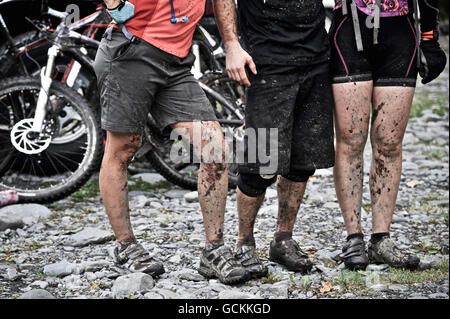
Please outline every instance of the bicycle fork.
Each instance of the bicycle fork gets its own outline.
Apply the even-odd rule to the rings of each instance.
[[[36,107],[35,115],[33,121],[33,125],[30,131],[38,134],[42,133],[43,123],[47,113],[47,105],[49,98],[49,91],[53,80],[52,78],[54,70],[56,57],[57,57],[60,51],[59,46],[54,45],[48,49],[48,59],[46,67],[42,69],[40,77],[41,79],[41,87]]]

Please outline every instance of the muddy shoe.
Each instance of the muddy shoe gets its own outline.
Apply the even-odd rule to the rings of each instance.
[[[258,256],[256,252],[255,246],[243,245],[236,249],[235,254],[237,261],[241,263],[246,269],[250,274],[252,278],[259,278],[267,276],[268,271],[267,267],[263,265]]]
[[[144,249],[141,244],[135,243],[118,243],[117,247],[114,249],[113,254],[115,261],[121,268],[125,268],[133,272],[141,272],[149,274],[154,277],[162,274],[165,272],[164,268],[162,264],[153,260],[147,250]]]
[[[365,247],[365,242],[362,236],[358,237],[349,238],[343,248],[341,253],[333,259],[344,263],[347,269],[352,270],[365,270],[369,262],[366,252]]]
[[[292,239],[288,239],[280,241],[272,240],[270,246],[269,255],[269,259],[274,262],[284,265],[288,270],[292,271],[305,273],[310,271],[312,267],[312,262],[305,253],[301,250],[296,241]]]
[[[198,271],[201,275],[207,278],[218,278],[223,284],[234,284],[247,281],[250,279],[250,274],[236,259],[230,248],[229,248],[224,245],[216,246],[211,244],[207,244],[200,258],[200,264]]]
[[[370,240],[368,246],[368,255],[370,263],[379,264],[387,264],[392,267],[399,268],[413,269],[417,269],[420,262],[420,259],[416,256],[410,253],[404,251],[395,246],[395,244],[389,236],[386,236],[379,240],[375,243]]]

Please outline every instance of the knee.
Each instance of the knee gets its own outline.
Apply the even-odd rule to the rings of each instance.
[[[225,140],[223,132],[221,127],[219,123],[215,122],[202,122],[202,148],[201,157],[203,163],[215,163],[216,168],[226,168],[226,165],[229,154],[229,148]]]
[[[238,186],[241,192],[250,197],[258,197],[265,193],[267,188],[273,184],[276,180],[277,176],[275,175],[265,176],[267,175],[253,174],[247,174],[239,174],[238,181]]]
[[[374,141],[372,141],[372,145],[373,153],[375,157],[384,156],[382,157],[388,158],[397,157],[401,155],[402,151],[402,141],[394,138],[388,139],[390,138],[379,138]]]
[[[141,146],[142,145],[141,136],[137,134],[136,135],[132,135],[128,137],[119,143],[118,143],[111,147],[109,147],[109,151],[114,159],[119,162],[123,165],[128,165],[131,161]]]
[[[362,132],[355,133],[354,131],[350,130],[348,132],[337,134],[337,146],[340,151],[352,156],[356,156],[361,154],[364,150],[367,139],[367,135]]]

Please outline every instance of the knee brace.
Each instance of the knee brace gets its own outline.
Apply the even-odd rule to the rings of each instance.
[[[249,174],[243,173],[245,174],[239,174],[238,181],[238,186],[241,191],[246,195],[250,197],[257,197],[265,193],[266,189],[270,186],[276,181],[277,175],[272,175],[268,176],[264,175],[262,176],[259,174]]]
[[[293,182],[307,182],[310,177],[314,175],[315,171],[314,169],[312,170],[294,170],[285,175],[281,175],[285,178]]]

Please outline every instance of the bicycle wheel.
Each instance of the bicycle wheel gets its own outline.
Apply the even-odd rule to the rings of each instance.
[[[16,77],[0,82],[0,190],[14,190],[18,192],[20,203],[28,202],[43,203],[52,202],[65,197],[79,189],[90,177],[98,167],[101,159],[102,149],[101,129],[98,120],[87,101],[83,97],[73,90],[59,82],[53,82],[48,94],[49,100],[47,105],[48,113],[44,121],[44,132],[38,137],[33,137],[28,134],[33,123],[35,108],[41,86],[40,80],[32,77]],[[63,144],[66,139],[78,144],[77,150],[73,150],[73,145],[68,149],[53,146]],[[70,120],[60,121],[65,118]]]
[[[149,121],[146,128],[145,137],[152,146],[151,150],[145,154],[147,159],[155,170],[163,176],[169,181],[183,188],[191,190],[197,190],[197,185],[199,164],[194,159],[194,155],[191,147],[190,154],[184,154],[180,156],[178,161],[171,159],[170,155],[172,148],[177,141],[171,140],[170,136],[162,134],[156,127],[154,119],[149,115]],[[233,136],[233,132],[243,130],[243,121],[235,115],[233,111],[239,109],[234,102],[228,100],[223,96],[216,92],[213,94],[207,91],[204,92],[210,101],[218,120],[222,127],[224,132],[227,137]],[[236,188],[237,182],[237,164],[233,162],[228,163],[229,184],[229,188],[232,189]],[[227,139],[230,150],[235,150],[235,141]],[[189,161],[179,159],[189,156]],[[235,123],[229,124],[234,120]]]

